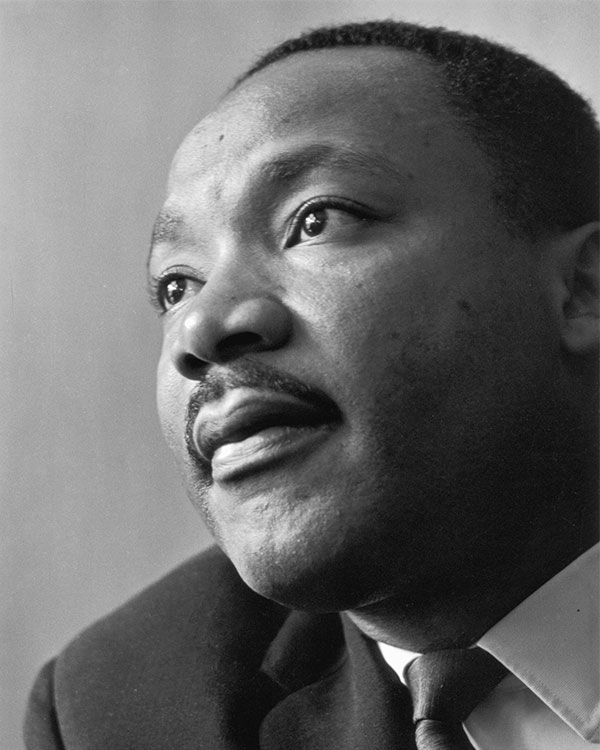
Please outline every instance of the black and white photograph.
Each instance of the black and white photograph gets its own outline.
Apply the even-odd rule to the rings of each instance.
[[[0,219],[3,292],[0,296],[0,749],[21,750],[589,750],[600,745],[598,582],[599,205],[600,3],[587,0],[0,0]]]

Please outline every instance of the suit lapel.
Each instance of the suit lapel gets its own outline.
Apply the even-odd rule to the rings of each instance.
[[[267,714],[260,728],[260,750],[333,750],[414,750],[410,700],[407,692],[381,658],[374,643],[362,635],[350,621],[337,615],[314,616],[296,612],[291,614],[272,645],[263,663],[263,671],[287,695]]]

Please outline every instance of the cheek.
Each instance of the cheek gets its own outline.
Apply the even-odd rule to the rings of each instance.
[[[448,302],[438,293],[435,297],[435,304],[430,301],[434,295],[425,293],[419,278],[410,280],[397,267],[382,264],[377,270],[371,268],[359,275],[319,287],[319,300],[309,310],[311,338],[319,343],[324,361],[330,363],[325,370],[336,371],[341,384],[360,386],[368,392],[382,388],[387,391],[388,380],[420,380],[423,376],[423,365],[429,361],[434,362],[444,355],[444,349],[453,337],[456,321]],[[436,367],[435,378],[441,374]]]
[[[344,291],[353,290],[338,299],[332,287],[326,289],[320,308],[316,308],[312,321],[316,331],[320,325],[323,371],[335,373],[335,391],[346,415],[354,428],[353,434],[362,435],[365,441],[376,441],[383,456],[389,461],[390,446],[401,446],[408,456],[414,448],[429,453],[452,428],[461,433],[462,425],[472,422],[474,412],[488,410],[501,373],[498,369],[498,341],[507,338],[506,331],[499,331],[498,327],[509,328],[506,323],[498,324],[505,317],[485,314],[467,292],[458,294],[448,287],[398,273],[398,268],[387,267],[383,272],[364,276],[361,281],[347,284]]]
[[[157,367],[157,384],[156,397],[158,414],[162,430],[168,446],[177,453],[181,450],[182,442],[183,428],[185,417],[185,411],[187,403],[187,397],[183,387],[183,379],[176,371],[167,352],[164,348]]]

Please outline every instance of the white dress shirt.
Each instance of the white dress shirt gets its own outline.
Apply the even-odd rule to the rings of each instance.
[[[489,630],[476,644],[493,655],[508,668],[509,674],[469,716],[463,725],[475,750],[584,750],[600,743],[600,680],[598,616],[599,548],[597,544],[541,587]],[[403,674],[409,663],[419,655],[379,642],[380,650],[385,660],[406,684]]]

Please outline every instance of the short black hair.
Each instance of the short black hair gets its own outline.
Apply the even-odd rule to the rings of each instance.
[[[555,74],[524,55],[488,40],[439,27],[426,27],[390,19],[317,28],[282,43],[265,54],[236,82],[237,86],[262,69],[281,59],[303,51],[355,46],[389,46],[419,54],[434,62],[441,73],[441,83],[448,103],[490,160],[495,177],[495,197],[504,217],[516,232],[532,237],[549,228],[574,228],[598,219],[599,191],[598,124],[590,105]]]

